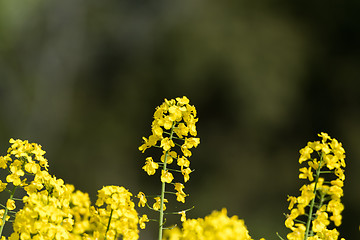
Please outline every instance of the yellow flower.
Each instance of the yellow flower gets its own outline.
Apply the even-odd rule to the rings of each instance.
[[[182,211],[178,214],[181,214],[181,220],[180,218],[181,222],[185,222],[186,220],[186,212],[184,211]]]
[[[293,231],[287,235],[288,240],[297,240],[306,238],[310,240],[321,239],[337,239],[339,234],[336,229],[329,230],[327,228],[331,221],[338,227],[341,223],[342,218],[341,213],[344,208],[340,200],[343,195],[343,182],[345,178],[344,171],[342,168],[346,166],[344,159],[345,157],[345,151],[336,139],[332,139],[327,133],[322,133],[317,135],[323,139],[320,141],[308,142],[307,146],[300,150],[299,164],[307,160],[309,167],[300,168],[299,179],[307,179],[312,183],[303,185],[300,189],[301,193],[300,197],[288,197],[289,205],[289,209],[291,209],[291,213],[287,218],[285,222],[285,226]],[[315,215],[310,216],[312,223],[310,229],[306,229],[305,225],[298,223],[294,224],[294,222],[299,221],[298,217],[308,216],[313,210],[318,209]],[[334,173],[337,179],[330,178],[328,173]],[[312,158],[311,155],[313,152],[320,159]],[[322,177],[324,173],[327,173],[326,178]],[[304,235],[306,230],[307,236]]]
[[[149,174],[147,175],[151,175],[155,174],[156,170],[159,167],[158,164],[153,161],[152,157],[147,157],[146,160],[145,166],[143,166],[143,170],[147,172]]]
[[[179,123],[177,127],[174,130],[175,134],[176,133],[179,138],[183,138],[183,136],[187,136],[189,131],[189,128],[183,123]]]
[[[176,158],[177,157],[177,153],[174,151],[170,151],[168,152],[163,152],[163,155],[161,157],[161,162],[163,162],[164,164],[166,154],[167,154],[167,158],[166,160],[167,164],[171,164],[173,162],[173,158]]]
[[[289,205],[288,209],[291,210],[296,202],[297,202],[297,198],[293,196],[288,196],[287,202],[288,200],[290,202]]]
[[[304,239],[305,232],[306,228],[304,224],[298,223],[296,223],[292,233],[287,234],[287,236],[288,240],[300,240]]]
[[[190,168],[185,168],[181,169],[181,171],[184,177],[184,182],[187,182],[188,181],[190,177],[189,176],[190,173],[192,172]]]
[[[161,199],[160,197],[156,197],[154,198],[156,202],[153,204],[153,209],[157,211],[160,210]],[[165,203],[168,203],[168,200],[164,198],[163,208],[164,212],[166,209],[166,207]]]
[[[150,221],[149,220],[146,214],[144,214],[139,220],[139,224],[141,229],[145,229],[146,225],[145,223]]]
[[[339,168],[340,166],[340,162],[337,156],[329,154],[328,154],[324,156],[324,160],[327,167],[331,170],[335,168]]]
[[[181,151],[183,152],[184,156],[189,157],[193,154],[191,152],[185,144],[184,143],[181,147]]]
[[[326,229],[326,228],[330,223],[330,221],[328,219],[328,215],[325,211],[321,211],[321,209],[316,213],[316,217],[312,222],[312,230],[315,232],[321,232]],[[326,209],[324,208],[323,208],[324,210]],[[323,207],[325,207],[324,205]]]
[[[12,160],[11,159],[8,154],[7,156],[6,156],[0,156],[0,168],[6,169],[7,167],[7,162]]]
[[[313,151],[311,147],[307,146],[302,149],[300,151],[301,157],[300,155],[299,162],[300,164],[305,161],[309,159],[310,159],[310,155]]]
[[[196,138],[192,137],[193,138],[185,138],[184,146],[189,149],[194,147],[196,148],[200,142],[200,138]]]
[[[175,121],[179,122],[180,121],[181,121],[182,116],[182,112],[180,107],[178,106],[170,106],[168,112],[169,110],[169,117],[170,121],[174,122]]]
[[[309,204],[311,200],[315,197],[315,195],[313,191],[313,185],[304,185],[300,188],[301,194],[302,195],[297,198],[297,202],[305,206]]]
[[[344,170],[340,168],[336,168],[338,169],[335,169],[335,174],[338,178],[339,179],[343,181],[345,180]]]
[[[161,180],[162,182],[171,183],[174,178],[172,174],[167,170],[166,171],[162,170]]]
[[[161,143],[160,147],[162,147],[164,151],[167,151],[171,149],[171,147],[174,147],[175,145],[173,141],[167,137],[161,140]]]
[[[0,192],[4,191],[6,189],[7,183],[3,183],[0,179]]]
[[[144,207],[146,205],[147,201],[145,194],[143,192],[139,192],[137,196],[138,199],[139,197],[139,201],[138,206],[140,207]]]
[[[155,135],[153,135],[149,136],[149,139],[148,139],[144,137],[143,136],[144,144],[139,147],[139,150],[142,151],[143,154],[146,149],[152,147],[150,146],[155,146],[158,140],[160,140],[159,136]],[[158,135],[162,135],[162,131],[161,134]]]
[[[338,227],[339,226],[341,225],[342,220],[342,216],[339,212],[339,214],[335,214],[330,217],[330,220],[334,222],[334,225]]]
[[[185,203],[185,199],[186,195],[183,190],[184,186],[183,184],[179,183],[175,183],[174,185],[175,187],[177,199],[177,201]]]
[[[7,202],[6,207],[10,210],[14,210],[16,208],[15,201],[12,199],[8,199]]]
[[[182,193],[183,193],[184,185],[181,183],[175,183],[174,186],[176,191]]]
[[[181,167],[189,167],[190,163],[190,161],[185,157],[181,157],[177,159],[177,165]]]
[[[343,189],[340,187],[336,185],[334,185],[330,187],[328,194],[331,195],[332,198],[334,199],[338,199],[343,196]]]
[[[322,132],[321,133],[317,135],[320,137],[322,137],[322,142],[326,142],[327,140],[331,140],[330,136],[326,133]]]
[[[313,176],[313,172],[310,170],[313,168],[309,167],[310,168],[303,167],[305,168],[301,168],[300,170],[301,174],[300,172],[299,177],[301,179],[307,179],[308,177],[309,181],[313,181],[314,180]]]
[[[173,99],[164,99],[164,102],[160,106],[156,107],[153,117],[154,118],[151,127],[152,134],[148,139],[143,137],[144,143],[138,149],[143,152],[148,148],[153,146],[162,149],[163,152],[160,158],[161,162],[155,163],[151,157],[146,158],[145,166],[142,168],[150,175],[154,175],[160,164],[162,168],[160,179],[162,183],[162,191],[160,197],[155,198],[156,202],[152,205],[154,210],[159,211],[161,205],[160,200],[164,195],[170,193],[165,191],[165,183],[172,183],[174,178],[172,171],[177,172],[181,172],[184,178],[184,182],[189,181],[189,175],[192,171],[189,167],[191,162],[186,158],[192,155],[190,148],[196,148],[199,144],[201,139],[194,137],[197,135],[196,124],[198,120],[196,117],[197,112],[194,106],[189,105],[189,99],[184,96]],[[177,201],[184,203],[186,195],[183,190],[184,186],[180,183],[175,183],[174,185],[177,192],[175,193]],[[138,194],[139,201],[138,205],[143,207],[146,203],[145,194]],[[170,169],[166,166],[172,163],[177,158],[177,169]],[[162,218],[163,211],[160,214],[160,220]],[[166,209],[165,203],[162,210]],[[180,149],[183,156],[180,156]],[[185,221],[185,216],[181,219]],[[164,203],[168,202],[165,198]]]
[[[209,215],[204,218],[192,219],[186,219],[185,211],[179,212],[182,216],[181,222],[183,220],[182,229],[176,227],[171,229],[164,232],[164,240],[180,240],[197,239],[216,240],[221,239],[244,240],[252,240],[246,227],[243,220],[240,219],[236,216],[228,217],[226,209],[222,209],[221,211],[214,211]]]
[[[91,210],[92,214],[90,222],[92,222],[96,230],[99,231],[100,236],[104,236],[107,231],[107,236],[112,238],[110,239],[117,239],[123,237],[122,239],[138,239],[138,228],[139,218],[137,212],[134,207],[135,205],[131,198],[132,194],[127,190],[123,187],[115,186],[106,186],[98,191],[98,198],[95,205],[99,208],[94,208]],[[107,227],[109,224],[109,228]]]
[[[181,97],[183,98],[177,97],[176,100],[179,104],[180,106],[189,104],[189,99],[185,96]]]

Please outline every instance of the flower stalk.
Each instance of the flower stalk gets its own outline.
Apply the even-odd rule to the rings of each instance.
[[[323,139],[320,141],[309,142],[305,147],[300,150],[299,164],[307,163],[308,167],[304,167],[300,168],[299,179],[309,179],[310,184],[304,184],[300,189],[301,195],[297,197],[291,196],[288,197],[290,214],[288,214],[285,222],[285,226],[293,231],[287,235],[287,238],[292,240],[299,239],[307,240],[322,239],[338,239],[339,233],[336,228],[327,229],[331,222],[337,227],[341,225],[342,218],[341,213],[344,207],[340,200],[343,195],[342,189],[345,178],[344,172],[345,162],[345,151],[340,143],[336,139],[332,138],[326,133],[322,133],[317,135]]]
[[[190,168],[190,162],[188,159],[192,154],[190,149],[197,147],[201,139],[193,137],[197,135],[195,123],[199,120],[196,117],[196,107],[189,105],[189,98],[183,97],[169,100],[165,99],[163,103],[155,109],[154,118],[152,125],[152,134],[147,138],[143,137],[144,142],[138,149],[143,152],[148,148],[153,147],[160,148],[164,151],[159,161],[154,161],[153,157],[147,157],[143,169],[149,175],[154,175],[161,165],[161,194],[153,198],[156,200],[152,207],[148,205],[146,196],[142,191],[136,196],[140,199],[138,205],[142,207],[148,206],[148,208],[159,212],[159,230],[158,239],[163,240],[163,229],[169,229],[164,226],[166,220],[164,218],[166,207],[167,200],[164,194],[175,194],[177,201],[184,203],[187,195],[184,191],[184,184],[179,182],[173,183],[174,178],[173,174],[183,175],[184,183],[190,179],[189,175],[192,171]],[[173,211],[172,213],[181,215],[181,222],[186,220],[186,211]],[[177,192],[172,192],[166,191],[166,184],[172,184]],[[176,167],[172,162],[176,162]]]
[[[313,219],[313,213],[315,202],[316,197],[315,197],[313,198],[312,198],[309,209],[308,219],[306,225],[306,229],[305,233],[304,240],[307,240],[309,235],[309,231],[311,230],[311,223]],[[314,188],[314,192],[313,190],[314,195],[316,195],[316,191],[318,182],[320,175],[320,171],[322,163],[323,158],[323,154],[322,153],[320,158],[319,165],[319,166],[317,170],[316,169],[315,183]]]
[[[164,181],[163,180],[161,187],[161,197],[160,204],[159,223],[159,230],[158,239],[161,240],[162,240],[163,231],[164,225],[164,202],[166,186],[166,182]],[[167,161],[169,150],[165,152],[165,154],[163,166],[163,171],[166,172],[167,170]],[[174,123],[173,123],[170,134],[169,139],[172,140],[173,136]]]

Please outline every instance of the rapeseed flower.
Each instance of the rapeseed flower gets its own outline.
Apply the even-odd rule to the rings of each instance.
[[[154,162],[152,158],[153,157],[148,157],[147,159],[146,157],[146,162],[144,167],[143,165],[144,172],[145,170],[148,174],[149,175],[154,175],[159,166],[158,163]]]
[[[7,156],[0,156],[0,168],[6,169],[7,173],[5,180],[7,182],[0,182],[0,192],[7,190],[10,194],[6,204],[6,207],[2,217],[0,232],[0,237],[6,221],[10,221],[9,215],[9,211],[12,211],[16,209],[16,205],[14,196],[18,188],[31,189],[35,190],[36,189],[42,190],[43,186],[38,186],[39,184],[36,179],[36,176],[42,171],[47,171],[48,163],[44,157],[45,151],[42,150],[40,145],[33,143],[29,143],[27,140],[23,141],[19,139],[15,140],[11,138],[8,142],[12,145],[7,149]]]
[[[48,171],[48,161],[44,157],[45,151],[42,150],[40,145],[26,141],[10,139],[11,145],[6,156],[0,157],[0,168],[7,170],[6,182],[0,181],[0,192],[6,190],[11,194],[4,207],[0,212],[0,233],[1,239],[7,239],[1,234],[6,221],[12,221],[13,232],[9,238],[10,240],[45,239],[72,239],[76,240],[87,239],[102,239],[122,237],[127,240],[138,240],[138,227],[139,219],[134,207],[135,205],[131,199],[132,194],[123,187],[111,186],[105,187],[99,191],[96,207],[92,206],[88,194],[75,190],[74,186],[65,184],[63,180],[51,175]],[[24,188],[26,195],[21,199],[14,197],[17,188]],[[16,212],[16,201],[22,201],[24,206]],[[150,164],[149,172],[153,171],[157,164]],[[147,219],[143,218],[141,223],[143,227]]]
[[[321,141],[308,142],[307,146],[300,150],[299,164],[307,163],[308,167],[300,168],[299,179],[309,179],[310,184],[304,184],[300,189],[301,194],[297,197],[290,196],[288,197],[290,213],[285,221],[285,226],[293,231],[287,235],[288,240],[334,239],[338,239],[339,234],[336,228],[332,229],[328,229],[331,222],[337,227],[340,226],[342,217],[341,213],[344,207],[340,200],[343,195],[343,182],[345,178],[344,172],[345,162],[345,151],[340,143],[336,139],[332,138],[326,133],[321,133],[317,135],[322,138]],[[329,176],[329,172],[333,174],[333,177]],[[319,176],[325,175],[327,179]]]
[[[7,209],[10,210],[14,210],[16,208],[15,201],[12,199],[8,199],[6,205]]]
[[[134,240],[138,239],[138,228],[137,226],[139,222],[137,211],[134,209],[135,205],[131,198],[132,194],[123,187],[115,186],[106,186],[98,191],[98,198],[96,202],[96,208],[91,208],[92,215],[90,221],[94,226],[93,238],[106,239],[116,239],[120,237],[125,240]]]
[[[160,106],[156,107],[153,117],[153,121],[151,125],[151,130],[152,134],[148,137],[143,137],[144,142],[138,149],[144,153],[149,147],[162,148],[162,154],[158,162],[151,157],[147,157],[143,169],[149,175],[154,175],[159,167],[161,167],[160,180],[162,183],[161,190],[161,194],[155,198],[155,202],[152,207],[153,210],[159,211],[159,239],[161,239],[164,221],[163,216],[166,209],[165,203],[168,201],[165,198],[165,193],[172,193],[176,195],[176,200],[184,204],[186,195],[184,191],[184,185],[178,182],[174,184],[176,192],[166,192],[166,184],[173,184],[174,174],[182,174],[185,183],[189,180],[191,171],[189,158],[192,154],[191,149],[196,147],[200,144],[200,139],[196,137],[197,133],[196,127],[197,117],[197,113],[195,107],[190,105],[189,99],[186,96],[173,99],[164,99],[164,101]],[[138,194],[139,201],[138,205],[143,206],[147,205],[145,194]],[[173,167],[169,167],[176,161],[177,164]],[[182,215],[182,221],[186,218]]]
[[[147,201],[145,194],[143,192],[139,192],[137,196],[135,197],[139,198],[139,201],[138,206],[140,207],[144,207],[146,205]]]
[[[173,173],[171,173],[167,170],[162,170],[161,181],[162,182],[171,183],[174,178],[172,174]]]
[[[227,217],[227,211],[225,208],[220,211],[214,211],[209,215],[204,218],[192,219],[183,219],[182,229],[176,227],[165,231],[164,236],[164,240],[186,240],[190,239],[203,240],[252,240],[246,227],[243,220],[239,219],[237,216]]]
[[[146,222],[149,222],[148,216],[145,214],[139,219],[139,225],[141,229],[145,229]]]
[[[155,211],[159,211],[161,207],[161,197],[155,197],[154,200],[155,198],[155,203],[153,204],[153,208]],[[163,209],[165,212],[166,208],[166,207],[165,203],[168,203],[168,200],[167,199],[163,199]]]

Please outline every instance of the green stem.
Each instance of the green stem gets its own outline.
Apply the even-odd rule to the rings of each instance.
[[[284,240],[280,235],[278,232],[276,232],[277,236],[282,240]]]
[[[9,210],[7,207],[8,206],[5,206],[5,210],[4,214],[2,218],[2,221],[0,231],[0,236],[1,238],[2,234],[6,221],[6,218],[8,214]],[[10,194],[10,198],[8,199],[12,200],[15,193],[15,191],[17,188],[17,186],[14,186],[14,187]]]
[[[163,207],[164,203],[165,187],[166,182],[162,182],[161,191],[160,209],[159,218],[159,235],[158,240],[162,240],[162,236],[164,227],[163,228],[164,222],[164,211]],[[165,154],[163,166],[163,171],[166,171],[167,169],[167,162],[168,154],[170,150],[167,150]],[[169,139],[172,140],[173,136],[173,132],[175,124],[175,122],[174,122],[171,128]]]
[[[162,239],[163,225],[164,210],[163,209],[164,198],[165,188],[165,182],[162,182],[161,193],[160,211],[159,220],[159,238],[157,239],[161,240]],[[166,160],[167,154],[166,154],[164,162],[166,162]],[[164,165],[165,167],[165,164]]]
[[[307,239],[309,235],[310,227],[312,219],[313,211],[315,203],[316,194],[316,190],[318,181],[320,174],[321,165],[323,156],[323,154],[321,154],[321,155],[318,168],[316,171],[315,185],[314,188],[314,195],[315,195],[310,204],[309,214],[308,219],[306,226],[305,237],[304,235],[304,240],[308,240]]]
[[[104,240],[108,239],[107,238],[107,233],[110,227],[111,219],[112,219],[113,209],[111,209],[111,210],[108,223],[107,228],[105,234]]]

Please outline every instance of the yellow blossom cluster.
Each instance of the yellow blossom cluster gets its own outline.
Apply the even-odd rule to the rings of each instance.
[[[60,239],[70,239],[70,231],[72,230],[73,220],[72,216],[69,211],[70,209],[66,200],[55,196],[54,194],[50,193],[46,190],[31,194],[23,198],[24,206],[22,209],[17,212],[13,225],[14,232],[9,239]]]
[[[182,229],[176,227],[165,231],[164,236],[164,240],[186,240],[190,239],[203,240],[252,240],[245,225],[243,220],[238,218],[237,216],[227,217],[227,211],[225,208],[220,211],[214,211],[209,215],[204,218],[192,219],[187,219],[184,223],[183,221]]]
[[[6,156],[0,156],[0,168],[7,169],[9,173],[6,178],[6,183],[0,182],[0,190],[4,190],[9,182],[15,187],[20,186],[25,186],[29,184],[29,182],[25,176],[27,174],[32,175],[36,175],[43,171],[47,171],[48,165],[48,161],[43,156],[46,152],[42,150],[40,145],[26,141],[10,139],[11,146],[8,150]]]
[[[95,228],[93,224],[90,222],[91,214],[91,202],[88,193],[84,193],[79,190],[75,190],[74,185],[66,184],[67,193],[65,193],[68,197],[69,200],[70,212],[73,218],[73,224],[69,239],[77,240],[86,239],[91,239],[88,234],[92,234]]]
[[[343,195],[343,184],[345,177],[344,173],[345,161],[345,151],[341,144],[336,139],[332,138],[326,133],[317,134],[321,137],[321,141],[308,142],[307,146],[300,150],[299,164],[305,163],[309,166],[300,168],[299,179],[309,179],[309,184],[303,185],[300,189],[301,195],[297,197],[291,196],[288,197],[290,214],[288,214],[285,222],[285,226],[293,231],[286,236],[290,240],[301,240],[306,239],[310,240],[321,239],[335,240],[339,238],[339,233],[336,228],[328,229],[331,222],[336,226],[340,226],[342,218],[341,213],[344,207],[340,200]]]
[[[63,180],[50,174],[48,170],[49,164],[40,145],[26,141],[10,139],[10,147],[5,156],[0,156],[0,170],[4,172],[0,181],[0,192],[9,194],[6,203],[0,204],[0,240],[26,240],[30,239],[41,240],[103,240],[112,239],[135,240],[139,238],[139,226],[142,230],[150,220],[146,214],[139,217],[132,199],[133,194],[121,186],[105,186],[98,191],[96,204],[92,205],[88,194],[75,189],[73,185],[65,184]],[[185,203],[187,195],[184,191],[184,185],[189,179],[191,171],[189,158],[192,154],[191,149],[199,145],[200,139],[196,137],[197,113],[195,107],[189,104],[189,100],[186,96],[164,101],[155,111],[151,128],[152,134],[147,138],[143,137],[144,142],[138,149],[144,153],[146,149],[153,147],[161,149],[162,154],[156,161],[151,157],[146,157],[143,169],[149,176],[158,173],[161,181],[161,194],[152,196],[154,202],[150,206],[147,197],[142,191],[135,196],[139,199],[137,207],[147,207],[159,213],[159,240],[252,240],[243,221],[236,216],[228,217],[226,208],[214,212],[204,218],[186,219],[186,213],[189,209],[164,213],[168,200],[164,194],[170,194],[179,202]],[[300,189],[300,197],[288,196],[290,214],[286,215],[285,226],[292,231],[286,235],[288,240],[338,240],[340,235],[336,228],[341,225],[344,207],[341,202],[345,177],[345,151],[340,142],[325,133],[319,133],[321,140],[307,143],[300,151],[299,163],[307,165],[300,168],[299,178],[309,180]],[[182,227],[165,228],[164,214],[181,214]],[[4,224],[12,222],[13,233],[7,237],[3,236]],[[166,186],[173,186],[173,191],[166,191]],[[178,178],[183,179],[179,181],[173,181]]]
[[[195,107],[189,104],[189,98],[185,97],[168,100],[166,98],[163,103],[157,107],[153,116],[154,118],[151,128],[152,134],[147,138],[143,137],[144,142],[138,149],[143,152],[150,147],[156,147],[162,149],[162,155],[158,161],[154,161],[153,157],[147,157],[143,169],[148,175],[154,175],[161,166],[160,179],[162,183],[172,184],[174,188],[177,201],[184,203],[187,195],[184,191],[184,184],[179,182],[174,183],[174,172],[181,173],[185,183],[189,180],[191,171],[190,166],[190,162],[188,158],[192,155],[191,149],[197,147],[201,140],[195,137],[197,134],[196,126],[197,118],[197,113]],[[155,202],[151,208],[157,211],[162,211],[166,208],[165,203],[168,201],[162,195],[154,197]],[[148,206],[146,197],[144,193],[140,192],[137,196],[139,199],[139,206]],[[162,193],[166,191],[164,188]],[[170,165],[174,167],[169,168]]]
[[[7,170],[6,182],[0,182],[0,190],[8,192],[10,196],[0,212],[1,222],[0,234],[1,240],[7,239],[2,234],[5,223],[12,221],[13,233],[7,238],[11,240],[44,239],[53,239],[57,240],[70,239],[78,240],[83,239],[115,239],[121,237],[125,240],[138,240],[138,229],[139,219],[132,200],[132,194],[123,187],[115,186],[105,186],[99,192],[96,207],[92,206],[88,194],[75,189],[73,185],[65,184],[63,180],[49,174],[48,169],[48,162],[44,157],[45,151],[42,150],[40,145],[26,141],[10,139],[11,146],[8,150],[6,156],[0,157],[0,168]],[[21,199],[15,197],[15,191],[20,188],[27,194]],[[17,205],[24,205],[18,210]],[[140,221],[146,221],[143,216]]]
[[[199,145],[201,139],[193,137],[197,135],[196,124],[198,120],[196,117],[197,113],[195,107],[189,104],[189,99],[185,97],[168,100],[167,99],[157,108],[154,114],[154,119],[152,123],[152,134],[147,138],[143,137],[144,142],[138,149],[143,152],[148,148],[153,147],[160,147],[163,151],[160,161],[163,164],[171,164],[174,159],[177,160],[177,164],[181,169],[185,182],[189,180],[189,175],[191,171],[189,167],[190,163],[188,159],[192,154],[190,149]],[[154,162],[153,157],[147,157],[143,168],[149,175],[153,175],[159,167],[159,162]],[[172,183],[173,177],[171,172],[162,170],[161,177],[162,182]],[[174,150],[172,149],[175,145],[179,146],[182,156]],[[181,143],[176,143],[176,140]]]
[[[117,239],[120,237],[125,240],[133,240],[138,239],[138,229],[137,225],[139,220],[136,210],[134,209],[135,205],[131,198],[132,194],[123,187],[115,186],[106,186],[98,191],[98,198],[96,202],[97,208],[93,207],[92,210],[91,223],[95,225],[95,230],[93,235],[94,239]]]

